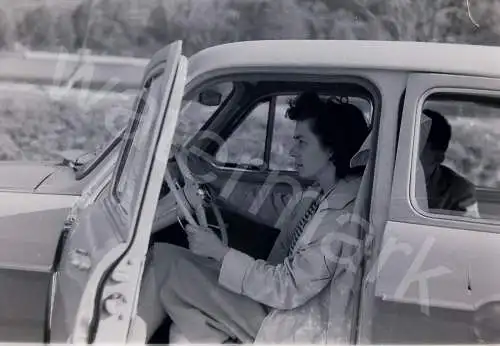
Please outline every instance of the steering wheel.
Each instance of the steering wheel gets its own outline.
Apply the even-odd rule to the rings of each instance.
[[[187,154],[183,148],[180,148],[174,155],[176,161],[185,184],[184,189],[180,186],[178,181],[172,175],[168,166],[165,172],[165,180],[177,203],[177,205],[185,219],[189,224],[209,228],[204,205],[209,204],[215,216],[217,223],[217,227],[220,232],[220,238],[224,245],[228,246],[228,236],[227,231],[220,209],[215,203],[211,194],[207,187],[204,186],[203,183],[192,174],[187,164],[188,158]],[[185,193],[188,189],[192,191],[196,191],[196,196],[189,196],[193,199],[197,199],[192,207]],[[194,209],[196,217],[190,211],[191,207]]]

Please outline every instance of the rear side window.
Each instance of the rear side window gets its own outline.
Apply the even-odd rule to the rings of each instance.
[[[469,94],[439,93],[432,95],[424,102],[419,141],[420,161],[416,176],[420,178],[421,185],[425,187],[428,206],[420,206],[433,213],[480,218],[500,218],[500,98],[472,93]]]

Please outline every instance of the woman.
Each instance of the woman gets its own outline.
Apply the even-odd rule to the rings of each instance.
[[[345,316],[350,306],[352,279],[342,279],[356,270],[355,264],[345,259],[342,254],[351,253],[357,244],[355,234],[349,234],[349,227],[342,227],[349,218],[361,180],[361,172],[350,169],[350,161],[368,135],[368,129],[362,113],[355,106],[321,100],[316,93],[309,92],[299,95],[290,105],[287,116],[296,122],[293,147],[290,153],[294,159],[299,176],[316,181],[311,187],[301,195],[284,225],[267,261],[256,260],[243,253],[225,246],[213,232],[197,227],[187,226],[190,250],[159,243],[154,252],[153,264],[146,270],[137,314],[147,323],[149,338],[167,313],[177,328],[192,343],[219,343],[236,339],[243,342],[280,342],[325,343],[327,334],[338,334],[338,342],[348,342],[348,321]],[[272,225],[290,202],[292,195],[274,192],[265,201],[258,216],[265,222]],[[250,205],[257,194],[242,183],[228,201],[242,209]]]

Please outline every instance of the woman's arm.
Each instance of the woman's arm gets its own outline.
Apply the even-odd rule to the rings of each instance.
[[[306,245],[301,246],[295,254],[286,258],[283,262],[277,265],[271,265],[264,261],[254,259],[242,253],[232,249],[225,255],[219,277],[219,283],[226,288],[236,293],[245,295],[258,302],[275,308],[284,310],[293,309],[303,304],[316,295],[333,279],[346,270],[356,270],[356,264],[349,262],[349,257],[356,245],[357,238],[349,233],[350,227],[339,227],[339,219],[346,215],[346,210],[329,210],[320,211],[315,217],[318,223],[314,231],[314,235]]]

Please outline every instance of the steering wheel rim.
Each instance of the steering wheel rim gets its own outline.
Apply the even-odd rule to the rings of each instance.
[[[188,223],[196,226],[209,227],[206,216],[205,207],[202,202],[204,201],[204,197],[208,196],[209,203],[216,218],[221,240],[224,245],[228,246],[228,237],[227,230],[220,211],[219,207],[215,204],[208,191],[207,191],[201,187],[201,183],[196,179],[189,169],[187,163],[187,156],[181,148],[174,156],[180,172],[184,179],[185,185],[191,184],[193,189],[195,190],[200,198],[200,202],[193,206],[189,202],[182,188],[176,179],[172,175],[168,166],[165,172],[165,177],[164,179],[173,195],[182,214]],[[194,208],[196,215],[196,219],[189,209]]]

